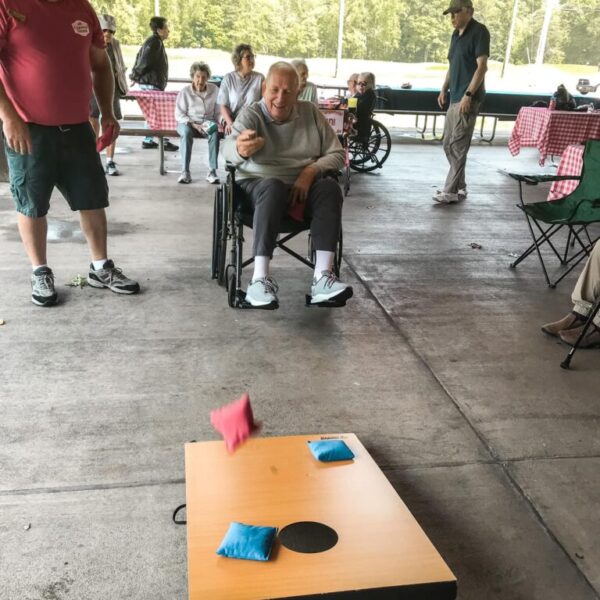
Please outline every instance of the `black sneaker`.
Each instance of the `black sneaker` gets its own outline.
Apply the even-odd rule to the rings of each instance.
[[[179,150],[179,146],[178,146],[174,144],[168,140],[165,140],[164,145],[164,150],[167,151],[174,151],[172,152]]]
[[[54,287],[54,278],[52,270],[47,267],[40,267],[33,272],[31,277],[32,293],[31,298],[33,303],[39,306],[51,306],[57,303],[58,297]]]
[[[143,142],[142,140],[142,148],[147,149],[155,149],[159,147],[158,143],[152,140],[153,141],[148,141],[144,140]]]
[[[140,288],[138,283],[128,278],[123,274],[121,269],[115,267],[112,260],[107,260],[101,269],[95,270],[92,262],[88,275],[87,281],[90,286],[98,288],[108,288],[115,293],[124,294],[135,294],[139,292]]]

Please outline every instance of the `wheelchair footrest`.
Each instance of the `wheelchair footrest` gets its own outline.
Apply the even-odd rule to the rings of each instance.
[[[346,305],[346,301],[353,296],[353,287],[347,287],[344,291],[331,299],[316,303],[312,302],[312,296],[308,294],[305,296],[306,300],[306,307],[314,307],[331,308],[342,307]]]
[[[243,309],[266,310],[274,310],[279,308],[279,302],[272,302],[266,305],[258,306],[253,305],[245,299],[246,295],[245,291],[239,290],[237,293],[237,300],[236,306]]]

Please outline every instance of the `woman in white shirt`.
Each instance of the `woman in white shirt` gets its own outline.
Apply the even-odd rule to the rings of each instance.
[[[255,56],[251,46],[247,44],[239,44],[234,50],[231,57],[235,70],[225,75],[220,85],[218,99],[221,111],[221,116],[224,122],[225,135],[230,134],[233,123],[238,113],[243,107],[259,100],[262,96],[263,74],[253,71],[255,64]]]
[[[308,82],[308,78],[309,72],[308,67],[304,59],[295,59],[290,62],[298,72],[299,82],[298,100],[307,101],[311,102],[317,106],[318,106],[318,100],[317,87],[314,83]]]
[[[208,83],[211,73],[209,66],[203,62],[194,62],[190,69],[191,84],[182,89],[177,96],[175,114],[178,125],[177,130],[181,139],[181,148],[182,172],[177,182],[186,184],[191,183],[190,163],[193,141],[193,137],[208,137],[209,163],[209,171],[206,178],[209,183],[220,183],[217,175],[219,144],[219,133],[217,124],[220,114],[219,106],[217,101],[218,93],[218,87],[214,84]]]

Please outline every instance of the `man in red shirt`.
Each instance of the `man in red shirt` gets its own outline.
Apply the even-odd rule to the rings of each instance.
[[[32,265],[32,301],[38,306],[51,306],[57,302],[53,273],[46,263],[47,215],[51,193],[57,186],[73,211],[79,211],[81,226],[89,246],[92,260],[87,281],[92,287],[107,288],[117,293],[132,294],[139,291],[138,283],[129,279],[107,257],[107,226],[105,209],[108,205],[108,188],[99,155],[96,151],[94,134],[88,121],[89,101],[93,89],[102,113],[102,130],[114,141],[120,131],[112,110],[113,76],[98,18],[87,0],[0,0],[0,110],[10,177],[10,186],[18,214],[19,232]]]

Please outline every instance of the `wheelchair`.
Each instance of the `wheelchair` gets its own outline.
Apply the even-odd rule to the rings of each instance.
[[[270,310],[278,308],[278,303],[273,303],[264,307],[255,307],[245,300],[245,293],[241,288],[242,270],[255,261],[253,257],[243,260],[244,226],[251,229],[253,224],[253,213],[244,200],[244,191],[235,183],[235,167],[228,165],[226,182],[221,184],[215,191],[213,223],[211,278],[217,280],[218,284],[226,288],[229,307],[235,308],[260,308]],[[310,223],[297,221],[286,216],[282,221],[276,246],[311,269],[315,267],[315,251],[310,234]],[[307,256],[303,256],[287,246],[288,242],[304,231],[308,231],[308,239]],[[306,295],[306,306],[321,307],[339,307],[345,305],[350,296],[343,299],[333,299],[319,303],[311,303],[311,296]],[[342,258],[343,235],[341,228],[334,255],[333,271],[339,276]]]
[[[348,159],[350,168],[355,171],[360,172],[368,172],[382,167],[389,155],[391,150],[391,137],[386,127],[375,119],[371,118],[370,130],[367,137],[362,139],[356,136],[348,136],[347,141]]]

